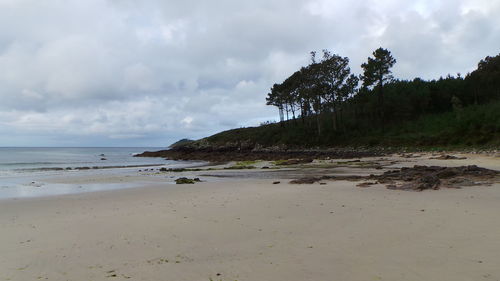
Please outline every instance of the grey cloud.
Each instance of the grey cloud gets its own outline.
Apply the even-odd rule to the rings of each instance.
[[[359,72],[359,66],[376,47],[383,46],[389,48],[398,60],[394,76],[404,78],[432,78],[449,73],[470,71],[483,56],[496,54],[500,38],[498,14],[500,10],[498,1],[477,0],[445,1],[391,1],[275,0],[237,1],[227,0],[211,1],[107,0],[69,1],[45,0],[0,1],[0,132],[10,132],[0,137],[0,145],[22,145],[164,145],[183,137],[197,138],[229,128],[257,124],[275,117],[274,108],[266,107],[264,99],[272,83],[280,82],[308,61],[308,51],[326,48],[350,58],[353,70]]]

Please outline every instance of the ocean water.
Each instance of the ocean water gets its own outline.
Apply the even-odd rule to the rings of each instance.
[[[160,166],[173,167],[187,167],[194,164],[187,162],[166,160],[162,158],[154,158],[132,157],[137,153],[160,150],[165,148],[146,147],[94,148],[85,147],[73,148],[0,148],[0,199],[11,198],[33,197],[64,194],[132,187],[134,184],[94,184],[80,185],[48,184],[44,183],[44,179],[52,177],[90,176],[104,173],[113,174],[136,173],[142,167],[156,167]]]
[[[90,148],[86,147],[84,148],[0,148],[0,173],[5,174],[20,173],[55,170],[60,169],[90,167],[132,166],[162,164],[167,164],[170,162],[161,158],[152,158],[132,157],[136,154],[148,150],[153,151],[163,149],[161,148]]]

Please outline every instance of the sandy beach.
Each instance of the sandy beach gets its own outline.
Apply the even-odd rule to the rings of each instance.
[[[362,189],[351,181],[337,181],[300,185],[289,184],[289,175],[296,171],[270,171],[273,176],[215,178],[201,177],[207,181],[191,185],[176,185],[163,182],[166,177],[156,178],[145,187],[26,199],[6,199],[0,201],[0,280],[212,280],[395,280],[500,280],[500,186],[498,182],[490,186],[474,186],[457,189],[426,190],[421,192],[390,190],[379,184]],[[500,157],[468,154],[466,160],[430,160],[430,155],[422,155],[414,158],[392,157],[395,162],[384,168],[419,165],[457,166],[474,164],[491,169],[500,170]],[[382,173],[376,169],[340,168],[329,172],[360,174]],[[99,179],[106,182],[138,181],[137,177]],[[203,175],[207,172],[186,173],[190,176]],[[323,174],[327,168],[313,170]],[[97,180],[82,178],[79,182]],[[219,174],[230,171],[212,171]]]

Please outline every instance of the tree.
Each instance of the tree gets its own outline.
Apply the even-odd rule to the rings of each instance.
[[[304,69],[304,76],[306,89],[306,93],[312,101],[312,108],[315,112],[317,127],[317,133],[318,137],[322,135],[321,120],[321,114],[323,110],[323,104],[325,89],[325,85],[320,77],[322,77],[321,64],[315,61],[315,52],[311,52],[311,64]]]
[[[488,56],[484,59],[479,62],[477,70],[476,70],[471,73],[466,77],[467,83],[473,95],[473,102],[476,104],[483,103],[491,99],[496,99],[500,98],[500,54],[494,57]]]
[[[283,126],[284,117],[283,110],[284,107],[282,94],[280,91],[281,85],[275,83],[271,89],[271,91],[266,98],[266,104],[268,105],[272,105],[278,107],[279,111],[280,123],[281,126]]]
[[[363,87],[370,88],[368,87],[376,86],[378,89],[378,101],[379,115],[382,131],[384,131],[385,116],[384,103],[384,97],[383,92],[385,83],[392,81],[393,77],[390,70],[394,65],[396,63],[396,59],[393,58],[390,52],[387,49],[379,48],[373,52],[373,58],[369,56],[367,63],[363,63],[361,66],[364,72],[361,78],[363,82]]]
[[[326,101],[331,105],[333,113],[333,127],[336,132],[339,126],[339,114],[342,110],[342,104],[354,91],[358,83],[358,78],[351,73],[349,66],[349,59],[346,57],[342,57],[336,54],[332,54],[327,50],[323,50],[323,59],[321,63],[321,70],[322,74],[320,79],[324,85],[325,91]]]

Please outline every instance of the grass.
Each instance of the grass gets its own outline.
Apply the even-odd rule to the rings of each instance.
[[[236,163],[236,166],[252,166],[259,162],[260,161],[240,161]]]
[[[244,165],[240,166],[236,165],[234,166],[226,167],[223,169],[228,170],[232,170],[249,169],[256,169],[256,167],[254,166],[242,166]]]

